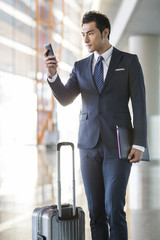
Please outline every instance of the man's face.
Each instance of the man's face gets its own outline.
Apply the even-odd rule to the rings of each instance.
[[[95,22],[91,22],[89,23],[83,24],[82,29],[82,33],[83,39],[87,48],[89,52],[97,51],[100,55],[101,54],[103,53],[105,48],[106,48],[106,44],[108,41],[107,34],[109,34],[105,32],[108,30],[105,31],[101,34],[100,30],[96,27],[96,23]]]

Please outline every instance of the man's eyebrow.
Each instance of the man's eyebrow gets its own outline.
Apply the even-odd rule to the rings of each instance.
[[[90,30],[86,32],[80,32],[83,34],[93,32],[95,30]]]

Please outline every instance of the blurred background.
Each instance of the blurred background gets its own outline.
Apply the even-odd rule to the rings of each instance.
[[[79,96],[72,105],[65,107],[60,106],[54,98],[46,81],[47,77],[43,56],[44,44],[51,42],[59,63],[59,73],[63,82],[66,82],[75,61],[84,57],[88,54],[82,43],[81,32],[81,18],[86,11],[97,10],[107,15],[111,22],[112,29],[110,43],[118,49],[132,53],[137,54],[143,69],[145,80],[147,99],[148,139],[150,148],[151,162],[137,164],[133,166],[127,192],[126,207],[129,232],[129,240],[159,240],[160,232],[160,191],[159,187],[160,179],[160,49],[160,0],[37,0],[0,0],[0,240],[32,240],[32,212],[35,207],[56,203],[57,199],[56,166],[56,145],[58,141],[72,141],[76,145],[81,105],[81,100]],[[63,149],[62,154],[62,202],[71,202],[71,160],[70,149]],[[78,150],[76,150],[76,187],[77,205],[82,206],[86,214],[86,240],[90,240],[89,221],[86,201],[81,176]]]

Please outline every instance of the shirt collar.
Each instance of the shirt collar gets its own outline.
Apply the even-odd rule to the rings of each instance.
[[[112,53],[113,51],[113,46],[111,46],[108,50],[101,55],[102,57],[103,55],[104,60],[107,60]],[[100,55],[96,52],[94,52],[94,57],[96,62],[97,60]]]

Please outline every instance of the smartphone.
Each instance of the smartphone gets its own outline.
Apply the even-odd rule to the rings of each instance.
[[[47,51],[48,49],[47,53],[47,56],[51,56],[54,55],[54,52],[52,48],[52,46],[49,42],[49,44],[45,44],[44,46]],[[56,60],[55,56],[52,60]]]

